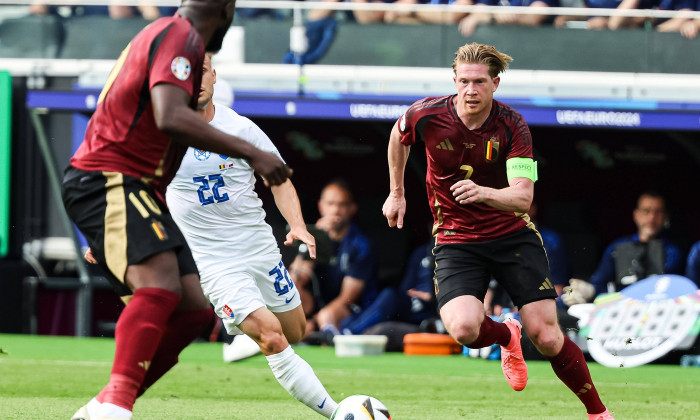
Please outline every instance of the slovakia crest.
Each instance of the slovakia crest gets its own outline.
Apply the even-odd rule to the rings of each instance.
[[[211,152],[199,149],[193,149],[194,156],[197,160],[202,161],[208,160],[211,155]]]
[[[171,70],[174,76],[180,80],[184,81],[188,79],[190,75],[192,70],[190,61],[186,57],[178,56],[172,60],[171,65]]]

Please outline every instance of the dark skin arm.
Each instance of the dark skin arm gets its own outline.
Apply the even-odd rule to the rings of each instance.
[[[189,94],[182,88],[162,82],[151,89],[151,97],[155,121],[158,128],[179,143],[189,146],[229,156],[247,159],[254,170],[263,177],[267,185],[279,185],[285,182],[292,174],[292,170],[286,165],[273,153],[261,151],[249,143],[235,136],[226,134],[212,127],[192,109],[188,105],[191,99]]]

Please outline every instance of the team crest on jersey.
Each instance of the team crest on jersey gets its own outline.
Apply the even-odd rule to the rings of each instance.
[[[406,117],[405,113],[402,117],[401,115],[399,126],[401,132],[404,132],[406,128]]]
[[[202,161],[208,160],[211,155],[211,152],[199,149],[193,149],[194,156],[197,160]]]
[[[188,79],[191,73],[191,63],[186,57],[179,56],[172,60],[171,65],[171,70],[174,76],[180,80],[184,81]]]
[[[224,306],[222,309],[222,310],[226,315],[228,317],[234,317],[233,311],[232,310],[228,305],[224,305]]]
[[[485,156],[486,160],[491,161],[496,160],[498,157],[499,146],[499,142],[496,137],[492,137],[486,144],[485,151]]]

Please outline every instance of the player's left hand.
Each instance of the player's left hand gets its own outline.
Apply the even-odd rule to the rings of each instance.
[[[287,234],[284,244],[288,246],[292,245],[295,240],[301,241],[307,245],[310,258],[316,259],[316,247],[315,238],[304,228],[292,228]]]
[[[482,202],[485,199],[482,195],[481,187],[471,180],[461,180],[451,186],[450,188],[456,201],[461,204],[478,203]]]

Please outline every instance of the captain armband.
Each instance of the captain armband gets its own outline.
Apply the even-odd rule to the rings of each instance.
[[[527,178],[535,182],[538,180],[537,169],[537,162],[530,158],[515,157],[517,158],[511,158],[506,161],[507,176],[508,180],[515,178]]]

